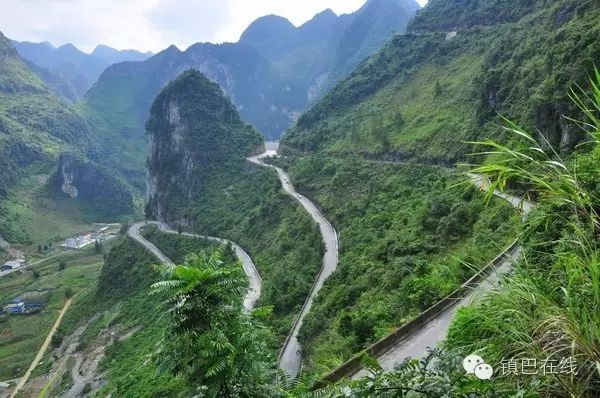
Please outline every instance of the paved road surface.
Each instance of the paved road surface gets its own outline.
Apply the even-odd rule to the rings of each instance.
[[[503,199],[507,201],[514,207],[521,212],[524,218],[530,213],[534,206],[532,202],[519,197],[502,192],[499,190],[495,190],[494,195]],[[471,179],[474,184],[478,186],[482,190],[486,190],[490,187],[490,182],[487,178],[480,175],[470,173],[468,175]]]
[[[234,250],[237,257],[242,263],[245,274],[248,276],[250,287],[244,299],[244,307],[248,312],[254,307],[261,293],[262,280],[256,268],[249,255],[238,245],[225,239],[201,235],[186,233],[182,233],[182,235],[200,238],[217,242],[223,244],[230,244]],[[140,228],[145,225],[152,224],[156,225],[162,232],[173,234],[178,234],[178,232],[171,229],[164,222],[150,221],[133,224],[128,231],[129,236],[141,244],[152,253],[164,264],[171,266],[176,265],[154,245],[143,237],[140,233]]]
[[[301,352],[301,348],[297,338],[305,316],[310,310],[314,299],[329,276],[335,271],[338,261],[338,246],[337,233],[329,222],[312,202],[305,197],[296,192],[287,173],[280,168],[263,163],[261,159],[267,156],[276,155],[276,144],[268,143],[267,150],[264,154],[247,159],[251,162],[262,166],[274,168],[277,172],[280,180],[284,189],[287,193],[298,201],[318,224],[325,244],[325,253],[323,259],[321,271],[317,277],[307,298],[285,342],[279,357],[279,368],[283,370],[288,376],[293,377],[297,376],[300,371],[302,363]]]

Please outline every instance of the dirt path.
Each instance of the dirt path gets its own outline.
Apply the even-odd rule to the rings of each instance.
[[[49,346],[54,335],[61,323],[64,315],[70,306],[74,298],[69,298],[65,303],[58,317],[33,361],[23,377],[20,379],[19,383],[15,388],[10,397],[14,398],[27,382],[32,372],[37,366],[42,359],[44,354]]]

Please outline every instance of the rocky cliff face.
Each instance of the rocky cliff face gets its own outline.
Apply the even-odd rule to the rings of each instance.
[[[59,158],[59,164],[54,180],[54,185],[70,198],[80,200],[93,209],[99,215],[106,218],[114,217],[132,212],[133,208],[132,196],[123,183],[114,177],[110,173],[98,166],[69,153],[62,153]]]
[[[218,86],[196,71],[189,70],[168,85],[157,97],[152,107],[147,125],[147,129],[150,139],[150,147],[148,163],[147,192],[148,197],[147,214],[150,218],[171,222],[185,223],[186,211],[193,202],[194,198],[201,194],[205,184],[222,170],[235,167],[262,145],[262,137],[250,126],[243,123],[235,107]]]

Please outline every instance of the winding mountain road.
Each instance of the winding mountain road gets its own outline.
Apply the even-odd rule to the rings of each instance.
[[[260,296],[262,284],[262,280],[258,271],[252,260],[245,250],[235,243],[225,239],[209,236],[186,233],[182,233],[181,235],[203,239],[217,242],[221,244],[229,244],[234,250],[237,257],[241,262],[245,273],[248,277],[250,286],[248,291],[244,298],[243,304],[246,311],[252,310]],[[162,232],[172,234],[178,234],[178,232],[169,228],[166,223],[157,221],[147,221],[135,223],[128,229],[128,235],[142,245],[159,259],[164,264],[170,266],[176,265],[153,244],[145,239],[140,233],[140,229],[146,225],[156,225]]]
[[[337,234],[331,225],[311,201],[296,192],[287,173],[278,167],[264,163],[262,159],[268,156],[277,156],[277,143],[268,143],[267,150],[263,154],[247,159],[251,162],[258,165],[275,169],[285,191],[299,202],[319,225],[326,247],[322,270],[318,276],[312,289],[285,342],[279,358],[279,366],[287,375],[294,377],[300,372],[302,361],[300,347],[297,337],[304,318],[310,310],[313,301],[326,280],[336,270],[338,259],[338,249]],[[430,321],[393,347],[386,351],[377,358],[384,370],[392,370],[396,364],[410,357],[422,357],[427,354],[428,348],[433,347],[444,339],[456,312],[459,308],[471,304],[496,286],[502,275],[510,271],[512,263],[520,257],[521,247],[515,246],[501,254],[502,260],[490,266],[494,271],[474,287],[466,296],[450,306]],[[495,189],[494,195],[505,200],[522,213],[524,219],[533,208],[533,203],[518,197],[500,191]],[[476,174],[469,174],[472,183],[482,190],[488,189],[490,184],[489,180]],[[359,378],[367,375],[366,371],[362,370],[348,377]]]
[[[277,143],[268,143],[265,153],[246,159],[251,163],[276,170],[284,191],[300,203],[318,225],[325,245],[325,251],[321,269],[283,345],[278,360],[278,367],[290,377],[296,377],[300,372],[302,366],[301,347],[297,337],[304,319],[310,310],[316,296],[326,281],[337,268],[338,260],[338,238],[337,233],[331,224],[311,201],[296,191],[287,173],[282,169],[264,162],[263,158],[277,155]],[[433,347],[443,340],[457,310],[462,307],[470,304],[497,285],[502,275],[510,271],[510,264],[520,257],[520,248],[517,246],[502,254],[506,257],[494,267],[494,271],[480,283],[475,286],[471,292],[430,321],[393,347],[377,357],[379,363],[386,370],[392,370],[394,365],[410,357],[424,357],[429,347]],[[250,281],[250,288],[244,300],[245,310],[251,310],[259,297],[262,283],[260,276],[250,257],[240,246],[228,240],[208,236],[182,233],[186,236],[197,237],[225,244],[231,244],[244,267],[244,270]],[[149,224],[154,224],[164,233],[178,234],[164,223],[155,221],[135,223],[128,230],[129,236],[141,244],[165,264],[174,266],[173,262],[154,245],[140,234],[140,227]],[[533,203],[497,190],[493,194],[507,201],[521,212],[524,218],[533,208]],[[489,188],[489,181],[481,176],[469,173],[472,182],[483,190]],[[368,375],[363,369],[355,373],[346,376],[356,378]]]
[[[278,361],[279,368],[292,378],[298,375],[302,367],[301,348],[298,339],[298,334],[306,315],[310,310],[314,299],[322,287],[324,283],[335,270],[338,263],[338,242],[337,233],[331,224],[311,201],[297,192],[291,182],[289,175],[280,168],[263,162],[262,158],[276,155],[277,146],[272,143],[268,143],[267,151],[260,155],[254,157],[248,158],[248,161],[261,166],[275,169],[283,187],[286,192],[300,203],[318,225],[325,244],[325,251],[322,263],[322,267],[299,314],[296,319],[280,353]]]

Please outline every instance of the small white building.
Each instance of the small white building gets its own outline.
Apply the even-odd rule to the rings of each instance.
[[[90,244],[94,241],[91,234],[87,234],[89,235],[79,236],[72,238],[67,239],[61,246],[66,248],[73,249],[79,249],[86,246]]]

